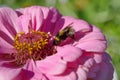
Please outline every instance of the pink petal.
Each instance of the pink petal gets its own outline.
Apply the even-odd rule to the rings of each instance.
[[[35,30],[38,30],[41,26],[43,22],[44,16],[42,11],[40,7],[34,6],[27,8],[24,9],[24,14],[26,15],[30,15],[31,19],[30,26],[31,27]]]
[[[20,73],[13,79],[11,80],[34,80],[32,79],[34,74],[34,73],[30,71],[22,69]]]
[[[18,20],[19,20],[19,26],[22,28],[23,32],[28,33],[29,29],[28,30],[30,19],[30,15],[24,15],[20,16]]]
[[[0,29],[2,32],[3,30],[5,34],[6,33],[8,35],[13,39],[13,38],[16,34],[16,33],[21,31],[20,27],[18,26],[18,22],[17,18],[18,18],[16,13],[15,12],[15,11],[10,8],[6,7],[2,7],[4,8],[0,8]],[[11,37],[11,36],[12,36],[13,37]]]
[[[38,67],[36,65],[37,63],[32,60],[28,60],[24,66],[20,74],[13,79],[14,80],[47,80],[45,76],[40,72],[42,71],[39,71]]]
[[[86,60],[84,64],[85,67],[90,68],[94,65],[95,62],[94,59],[90,58],[91,59]]]
[[[77,43],[76,47],[78,47],[86,51],[91,52],[91,51],[94,52],[104,52],[106,48],[107,44],[106,46],[106,41],[93,40],[89,40],[87,41],[82,41],[84,42],[80,41],[78,42],[80,43]]]
[[[54,55],[52,56],[47,58],[41,61],[36,62],[37,64],[38,69],[39,67],[39,71],[43,72],[42,73],[55,75],[60,74],[64,72],[67,66],[67,62],[64,61],[60,59],[60,57],[56,55]]]
[[[106,49],[107,45],[106,40],[104,36],[100,30],[94,26],[91,26],[92,31],[88,32],[82,36],[80,37],[78,43],[77,41],[73,44],[80,48],[86,51],[99,52],[104,52]],[[77,38],[78,37],[81,36],[76,34]]]
[[[93,40],[106,41],[105,37],[101,31],[96,27],[95,26],[91,26],[92,31],[88,32],[87,33],[82,35],[81,33],[82,36],[81,37],[80,36],[80,34],[76,34],[76,38],[77,37],[80,37],[79,39],[79,41],[86,41]]]
[[[50,75],[45,75],[47,76],[49,80],[77,80],[77,76],[76,76],[75,72],[72,72],[66,75],[58,76],[60,75],[56,76]]]
[[[12,68],[0,67],[0,80],[12,80],[20,73],[21,69],[20,68],[16,69]]]
[[[49,8],[49,11],[47,17],[44,22],[42,27],[41,28],[42,31],[49,32],[52,34],[55,29],[55,25],[58,20],[59,20],[61,16],[59,12],[54,8]]]
[[[15,10],[18,16],[19,16],[23,15],[24,11],[24,8],[20,8]]]
[[[24,80],[28,79],[29,80],[29,78],[32,80],[40,80],[44,77],[41,72],[41,70],[40,72],[37,66],[37,63],[36,62],[32,60],[28,60],[24,66],[23,69],[26,71],[22,72],[25,74],[23,75],[22,76],[22,80]],[[28,74],[31,74],[27,76],[24,76]],[[30,77],[30,75],[31,75],[31,76]]]
[[[113,74],[113,70],[114,72],[112,65],[111,64],[107,64],[103,62],[103,63],[100,64],[100,70],[97,75],[95,80],[112,80]]]
[[[88,78],[94,78],[92,79],[96,78],[97,74],[95,73],[99,72],[100,68],[100,65],[98,64],[94,64],[90,69],[88,73]]]
[[[24,15],[24,14],[29,13],[27,11],[32,8],[34,9],[35,8],[35,9],[41,9],[43,13],[43,17],[44,17],[44,19],[46,19],[48,15],[49,9],[48,7],[43,7],[43,6],[32,6],[32,7],[27,7],[27,8],[19,8],[19,9],[16,9],[17,12],[18,14],[18,15],[22,15],[22,14]],[[30,12],[30,11],[29,12]]]
[[[112,59],[108,53],[106,52],[104,52],[102,56],[103,61],[106,62],[111,62],[112,60]]]
[[[34,71],[34,70],[36,67],[36,63],[32,60],[28,60],[24,66],[23,68],[27,70]]]
[[[105,39],[104,35],[100,32],[96,32],[93,30],[94,31],[90,32],[81,38],[80,41],[95,40],[105,40]]]
[[[7,47],[7,46],[10,47],[12,46],[14,42],[13,41],[7,34],[2,31],[0,31],[0,41],[3,43],[0,43],[0,45],[4,44],[2,45],[5,46]],[[5,44],[6,44],[7,45],[5,45]]]
[[[71,62],[76,60],[76,59],[80,57],[81,54],[82,56],[82,53],[80,49],[78,48],[73,47],[73,46],[68,45],[60,48],[59,46],[57,49],[58,53],[54,54],[56,55],[50,56],[44,60],[40,61],[37,63],[41,72],[48,74],[52,74],[55,75],[63,73],[66,69],[67,65],[67,62],[65,61],[67,61]],[[49,66],[50,67],[47,66],[48,64]],[[70,52],[70,56],[69,54]]]
[[[0,42],[0,55],[1,53],[12,53],[16,51],[14,50],[12,45],[8,43],[9,41],[11,41],[11,40],[9,40],[9,38],[5,38],[8,39],[6,42],[3,38],[0,37],[0,40],[1,42]],[[5,37],[5,36],[4,36]],[[8,42],[7,41],[8,41]]]
[[[6,53],[10,54],[15,52],[16,50],[12,48],[1,47],[0,45],[0,55],[2,53]]]
[[[64,61],[67,61],[72,62],[79,58],[82,54],[82,52],[80,48],[75,47],[71,45],[66,45],[62,47],[57,47],[58,55],[61,56]]]
[[[9,54],[4,54],[0,53],[0,62],[1,64],[3,60],[3,62],[6,61],[12,61],[13,59],[13,57]]]
[[[77,70],[78,80],[87,80],[87,74],[86,70],[85,70],[81,67],[80,66]]]
[[[101,63],[103,58],[104,53],[95,53],[94,55],[94,59],[96,63]]]
[[[13,46],[12,48],[14,36],[17,35],[15,34],[21,30],[18,25],[17,18],[18,18],[16,13],[11,9],[6,7],[3,8],[0,8],[0,42],[1,40],[0,47],[0,53],[8,53],[9,51],[9,53],[13,52],[13,48],[12,50]]]
[[[18,9],[17,11],[21,13],[22,14],[30,14],[32,19],[31,23],[30,23],[33,28],[37,30],[39,29],[45,32],[51,32],[52,34],[54,27],[54,26],[56,22],[60,17],[61,16],[58,11],[54,8],[50,8],[38,6],[31,6],[33,7],[29,7],[24,9]]]

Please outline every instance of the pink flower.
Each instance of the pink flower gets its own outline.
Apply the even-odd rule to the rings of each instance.
[[[106,41],[104,36],[100,30],[99,29],[83,20],[67,16],[62,16],[56,9],[51,7],[52,8],[37,6],[33,6],[31,7],[23,8],[15,10],[12,9],[7,7],[0,8],[0,80],[112,80],[113,70],[113,69],[110,56],[105,52],[106,48]]]

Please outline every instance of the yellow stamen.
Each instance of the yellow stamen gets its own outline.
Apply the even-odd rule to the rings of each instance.
[[[48,38],[47,40],[48,36],[50,35],[44,32],[39,31],[35,31],[33,30],[30,34],[30,36],[26,38],[24,36],[24,40],[26,41],[23,41],[21,36],[28,35],[23,32],[19,33],[16,35],[14,41],[15,39],[15,46],[14,47],[19,51],[23,50],[21,51],[27,51],[30,55],[34,53],[34,51],[36,51],[37,49],[37,51],[44,48],[46,44],[47,46],[48,42]],[[35,35],[40,35],[36,37],[40,37],[34,41],[32,41],[32,36]]]

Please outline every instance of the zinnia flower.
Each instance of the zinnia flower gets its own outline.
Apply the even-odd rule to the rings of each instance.
[[[106,48],[106,40],[104,36],[100,30],[96,27],[93,25],[87,23],[86,21],[67,16],[62,16],[55,8],[51,7],[32,6],[32,7],[23,8],[15,10],[12,9],[7,7],[0,8],[0,80],[112,80],[113,70],[113,69],[110,56],[105,52]]]

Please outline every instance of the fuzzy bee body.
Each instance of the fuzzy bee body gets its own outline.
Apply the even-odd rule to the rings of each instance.
[[[54,45],[58,45],[59,44],[63,41],[67,39],[69,37],[73,39],[74,39],[75,30],[70,26],[68,26],[62,30],[59,31],[55,37],[54,41],[53,42]]]

